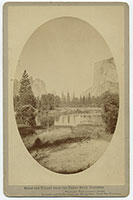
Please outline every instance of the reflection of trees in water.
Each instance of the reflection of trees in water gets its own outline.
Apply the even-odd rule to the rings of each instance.
[[[67,114],[69,115],[64,114],[66,115],[61,115],[58,117],[58,121],[56,118],[55,123],[55,125],[65,125],[63,126],[70,125],[76,125],[86,123],[84,124],[90,123],[88,124],[93,123],[102,123],[102,116],[100,115],[96,115],[92,114],[94,115],[88,114],[90,115],[86,114],[87,115],[83,114],[85,115],[78,114],[80,115],[75,114],[77,115],[73,114]]]
[[[52,116],[45,116],[43,115],[40,119],[40,124],[46,127],[47,128],[48,128],[54,125],[54,117]]]
[[[68,125],[70,122],[70,115],[68,115]]]
[[[54,119],[56,122],[59,120],[60,116],[61,115],[56,115],[55,114]]]

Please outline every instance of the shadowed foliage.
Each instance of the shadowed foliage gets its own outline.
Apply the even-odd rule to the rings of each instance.
[[[112,94],[108,92],[107,92],[102,95],[103,111],[103,118],[106,124],[106,127],[107,131],[111,133],[112,134],[114,133],[117,121],[119,108],[119,98],[118,94]]]

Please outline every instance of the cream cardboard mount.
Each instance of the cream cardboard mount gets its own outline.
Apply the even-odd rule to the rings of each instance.
[[[128,25],[129,9],[127,3],[30,3],[6,3],[3,7],[4,23],[4,138],[4,192],[6,196],[29,196],[62,197],[99,197],[103,196],[110,197],[117,196],[115,197],[127,196],[129,193],[129,76],[129,48],[128,39],[129,29]]]

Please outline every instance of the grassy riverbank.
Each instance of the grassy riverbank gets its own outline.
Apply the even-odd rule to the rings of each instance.
[[[32,156],[43,166],[55,172],[59,173],[68,174],[80,172],[88,168],[96,162],[101,156],[104,152],[108,145],[108,142],[104,140],[98,139],[92,139],[90,140],[83,141],[79,142],[69,143],[64,143],[58,146],[51,148],[47,147],[46,149],[45,147],[31,152]]]
[[[97,161],[103,153],[112,137],[110,134],[106,134],[104,126],[97,126],[79,125],[75,127],[54,128],[49,129],[49,131],[43,130],[37,130],[35,134],[28,135],[22,138],[25,145],[33,157],[43,166],[53,171],[60,173],[74,173],[79,172],[89,167]]]

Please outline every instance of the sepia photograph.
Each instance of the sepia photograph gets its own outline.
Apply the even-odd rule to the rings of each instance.
[[[129,193],[129,66],[128,25],[129,9],[126,3],[48,3],[33,3],[28,2],[16,3],[5,3],[3,10],[4,24],[4,137],[4,194],[9,197],[14,196],[69,197],[126,197]]]
[[[94,28],[84,21],[77,18],[69,17],[61,17],[49,21],[40,26],[31,36],[26,43],[20,55],[16,70],[14,81],[13,95],[14,109],[14,113],[18,129],[25,146],[34,159],[41,165],[52,171],[59,173],[66,174],[78,173],[92,166],[102,155],[108,146],[114,134],[119,111],[119,86],[117,72],[114,59],[107,44],[100,34]]]

